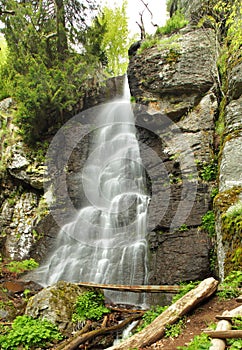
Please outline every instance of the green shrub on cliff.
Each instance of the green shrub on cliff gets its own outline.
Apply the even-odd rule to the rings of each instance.
[[[181,11],[176,11],[174,15],[166,21],[166,23],[163,27],[159,27],[156,32],[156,34],[163,34],[161,35],[173,33],[184,27],[188,24],[188,21],[185,17]]]

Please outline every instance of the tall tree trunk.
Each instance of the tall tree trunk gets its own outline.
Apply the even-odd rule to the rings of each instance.
[[[68,45],[67,38],[65,22],[65,11],[64,4],[63,0],[55,0],[56,10],[56,22],[57,42],[57,51],[60,59],[63,60],[65,59],[68,49]]]

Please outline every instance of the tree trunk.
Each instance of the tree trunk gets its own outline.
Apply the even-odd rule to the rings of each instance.
[[[57,52],[61,60],[64,60],[66,56],[68,49],[68,44],[66,32],[65,18],[65,14],[64,1],[62,0],[55,0],[56,10],[56,23],[57,43]]]
[[[132,286],[128,285],[110,284],[100,284],[88,282],[78,282],[80,283],[75,283],[79,286],[90,287],[103,289],[116,290],[122,291],[137,292],[141,293],[142,292],[147,292],[151,293],[164,292],[173,293],[177,294],[180,290],[180,286],[176,285],[136,285]]]
[[[213,294],[216,291],[218,283],[214,278],[208,278],[203,281],[195,288],[189,292],[175,303],[173,304],[160,315],[149,325],[145,329],[138,333],[134,335],[125,341],[120,344],[111,347],[106,350],[124,350],[148,346],[160,339],[164,335],[166,326],[174,323],[181,317],[191,310],[202,301]]]
[[[212,346],[208,349],[211,350],[225,350],[226,346],[226,342],[224,340],[220,339],[217,339],[215,338],[211,340]],[[220,331],[229,330],[231,329],[231,323],[225,320],[221,320],[223,321],[218,322],[216,329],[216,331]]]
[[[230,338],[242,338],[242,330],[224,330],[218,331],[220,330],[216,330],[214,331],[206,331],[205,333],[211,337],[214,338],[219,338],[223,339]],[[225,322],[227,322],[226,320]]]

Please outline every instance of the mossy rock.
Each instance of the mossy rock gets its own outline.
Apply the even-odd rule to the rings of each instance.
[[[235,187],[218,194],[215,198],[214,202],[216,214],[220,217],[221,223],[221,228],[222,242],[224,246],[226,254],[224,264],[224,272],[226,277],[232,270],[240,270],[242,267],[242,250],[241,246],[242,238],[242,210],[241,213],[238,211],[233,213],[228,214],[235,205],[240,202],[240,198],[242,193],[242,187]]]
[[[77,298],[79,296],[91,288],[80,287],[76,284],[62,281],[60,281],[50,287],[45,288],[38,293],[29,300],[26,309],[26,314],[34,318],[45,318],[58,326],[59,330],[65,335],[69,335],[73,330],[72,316]]]
[[[239,198],[239,196],[242,192],[242,187],[234,187],[232,188],[227,190],[220,193],[216,196],[214,200],[214,204],[215,210],[219,210],[222,213],[226,212],[230,206],[234,205],[238,200]]]

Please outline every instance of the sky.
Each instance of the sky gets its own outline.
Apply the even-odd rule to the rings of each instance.
[[[141,0],[128,0],[127,14],[129,19],[129,27],[131,34],[136,34],[134,33],[140,34],[140,30],[138,25],[137,25],[136,21],[140,23],[140,17],[139,13],[143,12],[143,16],[146,33],[153,34],[156,29],[151,23],[151,15],[144,5]],[[153,15],[152,22],[160,26],[164,25],[167,18],[166,5],[166,0],[143,0],[144,4],[148,4],[148,8],[149,8]],[[112,8],[116,6],[121,6],[124,0],[102,0],[102,4],[106,5]]]

